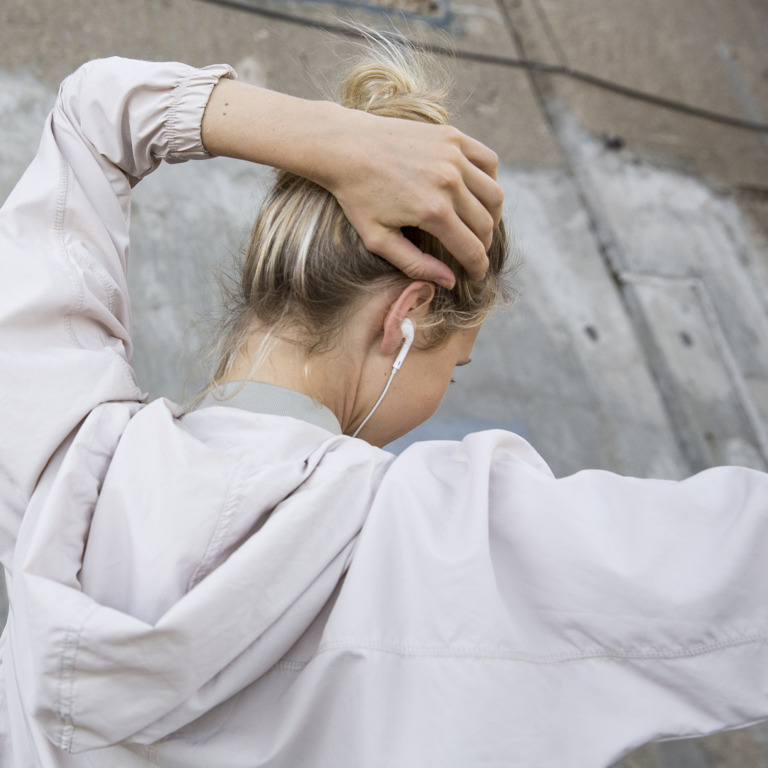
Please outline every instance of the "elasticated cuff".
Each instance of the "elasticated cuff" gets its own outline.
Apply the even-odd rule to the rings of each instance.
[[[204,112],[213,88],[221,77],[236,79],[237,75],[229,65],[219,64],[198,69],[190,68],[183,80],[176,86],[165,123],[168,134],[169,153],[164,159],[168,162],[180,162],[192,159],[203,159],[211,156],[202,144],[201,133],[201,125]]]

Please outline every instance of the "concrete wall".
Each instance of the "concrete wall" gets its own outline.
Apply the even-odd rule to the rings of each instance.
[[[495,315],[481,334],[470,366],[459,371],[438,415],[418,435],[457,436],[488,425],[513,428],[529,438],[560,475],[594,466],[633,475],[678,478],[713,464],[736,463],[766,469],[768,459],[768,134],[734,128],[624,97],[564,76],[534,74],[498,63],[456,61],[457,124],[500,152],[508,218],[525,261],[522,298],[513,310]],[[477,0],[472,4],[418,0],[371,3],[265,2],[252,5],[322,20],[348,14],[374,25],[385,23],[384,5],[424,15],[408,19],[407,28],[440,43],[447,34],[458,49],[576,67],[637,89],[751,120],[768,121],[768,6],[758,0],[649,0],[633,4],[606,0]],[[308,28],[192,0],[135,0],[131,3],[40,0],[3,0],[0,30],[0,198],[6,195],[32,155],[57,83],[83,60],[111,54],[203,64],[224,60],[236,65],[244,79],[309,97],[327,89],[349,44]],[[136,190],[131,275],[136,346],[135,367],[150,396],[182,400],[204,381],[205,372],[195,369],[217,295],[210,274],[240,248],[268,171],[219,160],[160,170]],[[767,730],[758,728],[699,741],[652,745],[624,759],[624,768],[768,765]]]

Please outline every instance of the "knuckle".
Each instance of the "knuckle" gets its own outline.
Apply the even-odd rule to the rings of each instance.
[[[387,233],[381,232],[371,232],[361,236],[364,244],[367,250],[378,255],[384,255],[388,249],[389,241],[390,239]]]
[[[437,127],[442,133],[443,139],[447,142],[457,146],[461,144],[464,138],[464,134],[452,125],[441,125]]]
[[[489,203],[490,207],[497,209],[502,207],[505,197],[504,192],[500,185],[495,185],[489,195]]]
[[[463,177],[459,169],[454,164],[448,163],[435,169],[435,180],[438,187],[442,190],[452,192],[459,188],[463,185]]]
[[[425,201],[424,206],[423,220],[425,224],[432,224],[443,221],[451,215],[453,211],[453,207],[446,201],[440,197],[436,196],[431,196]]]

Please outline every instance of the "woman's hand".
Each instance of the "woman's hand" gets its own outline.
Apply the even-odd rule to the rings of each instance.
[[[495,180],[497,157],[490,149],[450,127],[376,116],[327,102],[307,101],[230,80],[221,80],[213,91],[203,118],[203,141],[209,152],[274,165],[310,179],[328,189],[336,197],[368,249],[386,259],[413,278],[431,280],[450,288],[455,280],[448,266],[425,254],[403,236],[400,228],[413,225],[436,236],[464,267],[472,279],[480,279],[485,273],[492,232],[501,217],[503,192]]]
[[[436,236],[464,267],[471,278],[482,279],[488,265],[486,253],[490,246],[493,230],[501,216],[503,192],[495,180],[497,157],[491,150],[450,126],[437,126],[406,120],[373,116],[356,110],[344,110],[342,136],[334,141],[345,150],[345,160],[329,167],[327,174],[316,180],[334,194],[369,250],[387,259],[413,278],[431,280],[450,286],[455,279],[445,264],[423,253],[402,235],[401,226],[415,226]]]

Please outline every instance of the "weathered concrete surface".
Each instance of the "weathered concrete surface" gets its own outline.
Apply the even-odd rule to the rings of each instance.
[[[10,72],[27,71],[52,88],[88,58],[113,55],[160,60],[173,59],[196,65],[225,61],[236,66],[246,80],[313,99],[328,92],[328,83],[335,83],[340,62],[352,49],[350,42],[285,22],[272,22],[247,13],[230,10],[198,0],[137,0],[131,4],[128,18],[125,3],[109,0],[95,4],[80,0],[59,3],[54,0],[3,0],[0,34],[0,66]],[[511,165],[556,164],[559,158],[557,147],[538,109],[526,74],[496,66],[461,63],[457,68],[457,125],[491,146]],[[496,52],[510,56],[514,51],[504,31],[503,18],[493,0],[484,0],[470,5],[450,4],[461,46],[486,51],[488,37]],[[299,14],[330,19],[350,17],[351,9],[326,3],[302,2],[278,2],[271,6]],[[418,32],[437,42],[444,39],[447,30],[409,21]],[[359,12],[352,16],[372,25],[383,23],[382,14]]]
[[[621,284],[628,312],[640,334],[646,354],[671,415],[690,468],[695,471],[719,463],[734,463],[733,449],[748,465],[764,469],[768,458],[766,386],[768,382],[768,304],[766,300],[766,254],[751,233],[733,200],[716,193],[698,180],[649,165],[637,165],[634,156],[619,157],[583,135],[573,121],[560,117],[558,130],[591,213],[600,228],[600,240],[609,270]]]
[[[638,89],[714,111],[758,121],[768,119],[768,78],[765,71],[768,46],[768,5],[757,0],[722,3],[711,0],[650,0],[640,3],[607,3],[603,0],[580,0],[577,6],[552,0],[503,0],[512,30],[519,30],[525,54],[552,63],[565,64]],[[560,97],[580,123],[594,135],[619,135],[629,148],[672,167],[732,185],[753,184],[765,188],[768,175],[767,135],[734,129],[628,99],[566,78],[549,78],[550,97]]]
[[[515,428],[531,440],[560,475],[593,466],[640,476],[678,477],[721,461],[766,467],[768,418],[768,306],[767,147],[765,137],[708,123],[550,76],[534,76],[497,65],[457,62],[457,124],[499,151],[510,222],[527,264],[522,274],[523,294],[515,310],[495,316],[480,335],[471,366],[460,370],[435,421],[421,432],[453,437],[488,425]],[[720,4],[706,0],[654,0],[638,5],[581,0],[567,4],[544,0],[432,3],[432,15],[406,24],[436,42],[448,34],[459,49],[564,63],[680,100],[753,119],[766,119],[768,8],[756,0]],[[41,0],[4,0],[0,28],[0,198],[4,198],[32,155],[57,82],[85,59],[114,54],[203,64],[225,60],[236,65],[244,79],[309,97],[325,93],[350,45],[311,30],[191,0],[135,0],[126,17],[126,3]],[[220,160],[162,169],[136,190],[130,279],[134,306],[135,367],[150,395],[182,400],[203,382],[204,371],[193,372],[215,297],[209,272],[241,247],[266,171]],[[768,730],[761,728],[694,741],[649,746],[622,761],[623,768],[726,768],[768,766]],[[380,13],[309,1],[272,3],[267,6],[322,19],[348,14],[374,25],[383,22]],[[627,146],[617,152],[603,146],[602,134],[620,135]],[[408,10],[425,9],[432,0],[408,0]]]

